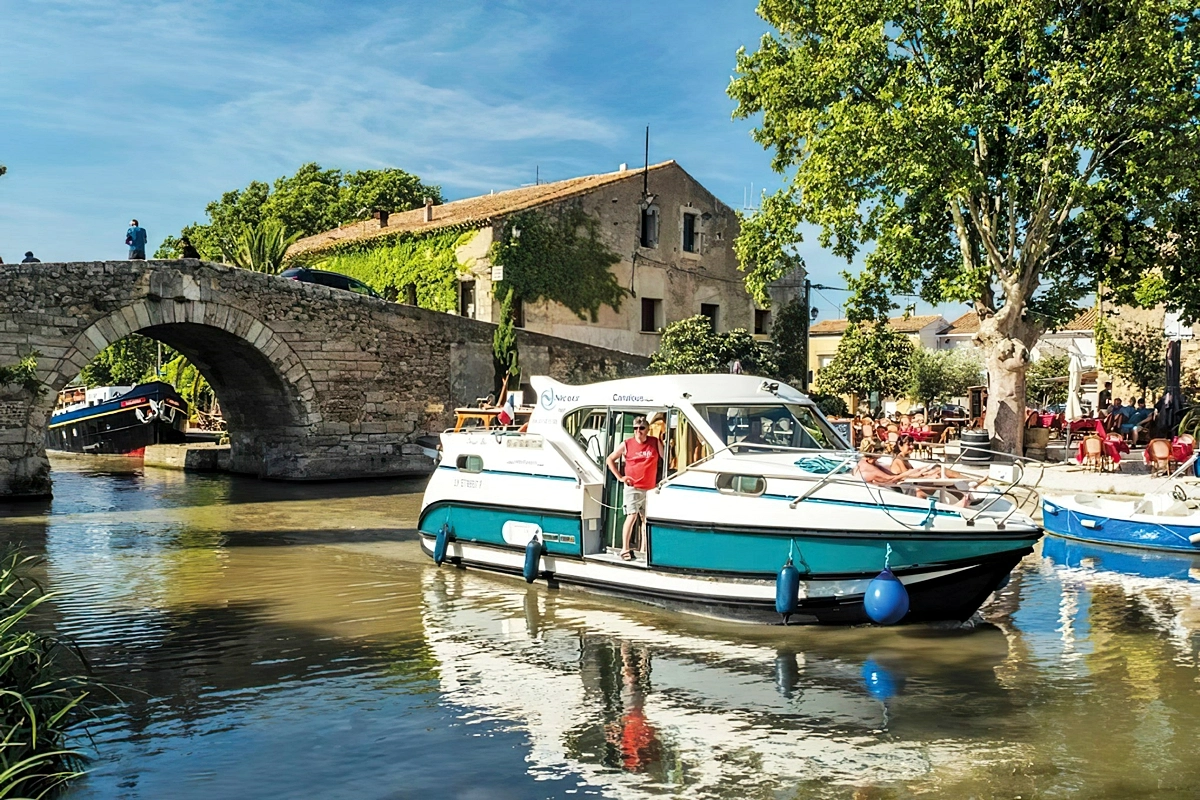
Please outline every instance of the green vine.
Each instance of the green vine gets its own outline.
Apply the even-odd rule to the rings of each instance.
[[[0,366],[0,386],[7,385],[18,385],[34,395],[39,395],[45,390],[36,376],[37,360],[40,355],[39,351],[33,351],[12,366]]]
[[[494,287],[495,296],[503,298],[510,287],[518,299],[530,303],[545,299],[561,303],[581,318],[596,322],[602,304],[617,310],[626,293],[610,269],[622,259],[599,240],[599,223],[576,204],[549,211],[532,210],[517,214],[505,220],[489,253],[491,264],[503,267],[504,279]]]
[[[435,232],[422,235],[405,234],[387,238],[383,243],[376,239],[332,251],[326,251],[324,259],[314,262],[314,267],[347,275],[362,281],[390,300],[404,296],[406,285],[415,284],[418,306],[439,311],[453,311],[457,305],[457,274],[471,265],[458,262],[457,250],[470,242],[477,233],[477,229],[459,230],[440,229]]]

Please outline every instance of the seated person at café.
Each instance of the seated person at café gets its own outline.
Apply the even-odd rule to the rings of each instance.
[[[1103,419],[1103,424],[1106,431],[1113,432],[1118,432],[1126,421],[1126,409],[1122,406],[1120,398],[1114,398],[1112,405]]]
[[[1152,409],[1147,408],[1144,397],[1137,401],[1136,407],[1130,412],[1128,408],[1124,409],[1130,413],[1119,429],[1122,434],[1130,438],[1131,445],[1136,446],[1141,433],[1149,428],[1148,422],[1152,421],[1153,413]]]

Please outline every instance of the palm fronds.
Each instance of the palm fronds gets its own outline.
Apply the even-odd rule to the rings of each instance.
[[[274,274],[280,271],[284,263],[287,250],[300,236],[299,232],[288,235],[282,222],[275,219],[265,219],[255,225],[243,227],[236,236],[220,238],[219,244],[226,262],[235,266],[253,271]]]

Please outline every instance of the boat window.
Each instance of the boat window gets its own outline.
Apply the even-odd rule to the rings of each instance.
[[[788,403],[777,403],[750,406],[702,405],[697,407],[719,441],[741,453],[769,451],[774,448],[793,448],[839,450],[846,449],[846,445],[818,412],[811,406]]]
[[[458,470],[470,473],[479,473],[483,471],[483,461],[480,455],[458,455],[456,462],[456,466]]]
[[[721,473],[716,477],[716,487],[723,493],[757,496],[762,495],[765,490],[765,480],[762,476],[741,475]]]
[[[685,415],[676,409],[671,409],[669,413],[669,425],[672,432],[668,454],[668,474],[673,474],[679,470],[712,456],[712,449],[697,430],[695,424]]]
[[[607,409],[582,408],[563,416],[563,426],[566,431],[597,465],[602,465],[605,458],[605,441],[607,421]]]

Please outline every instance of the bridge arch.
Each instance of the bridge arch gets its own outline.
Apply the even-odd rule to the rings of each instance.
[[[313,402],[316,391],[307,369],[292,347],[271,328],[242,309],[220,302],[165,302],[143,299],[125,306],[95,321],[73,340],[46,377],[47,392],[40,397],[41,415],[48,418],[58,392],[102,350],[134,333],[163,342],[186,356],[208,381],[220,400],[230,428],[231,469],[270,477],[271,465],[284,456],[288,447],[323,421],[320,411]]]
[[[57,393],[104,348],[135,332],[160,340],[187,356],[214,387],[230,420],[233,470],[271,478],[309,480],[421,474],[434,466],[417,437],[453,424],[454,409],[488,393],[492,385],[494,328],[489,324],[219,264],[184,259],[0,265],[0,366],[10,366],[36,353],[36,374],[28,381],[0,383],[0,498],[44,496],[52,489],[43,436]],[[525,331],[518,332],[525,367],[569,381],[595,380],[643,371],[646,359]]]

